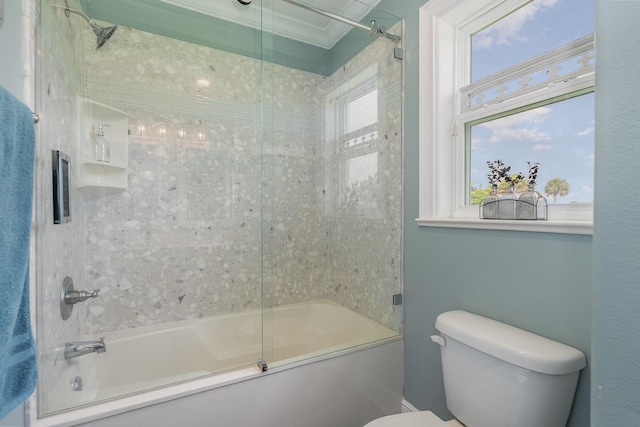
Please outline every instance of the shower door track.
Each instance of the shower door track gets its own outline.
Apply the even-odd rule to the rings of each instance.
[[[387,33],[384,27],[378,27],[375,20],[371,20],[371,26],[369,27],[359,22],[332,13],[299,2],[295,0],[282,0],[285,2],[302,8],[352,26],[356,28],[359,28],[374,34],[385,37],[392,41],[397,43],[401,41],[401,37],[399,36]]]

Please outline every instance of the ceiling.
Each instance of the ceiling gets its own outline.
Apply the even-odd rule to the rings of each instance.
[[[366,31],[288,3],[284,0],[253,0],[250,5],[245,6],[234,0],[78,0],[84,12],[93,19],[110,24],[115,24],[187,42],[323,75],[331,74],[377,38]],[[400,19],[375,7],[381,0],[294,0],[301,3],[362,24],[368,28],[370,20],[375,20],[378,26],[392,28]]]
[[[352,27],[348,25],[281,0],[272,0],[266,1],[254,0],[250,5],[242,5],[236,0],[159,0],[160,2],[214,17],[256,29],[271,28],[274,34],[304,43],[330,50]],[[353,21],[361,22],[381,0],[296,0],[300,3],[335,14]],[[269,11],[263,11],[261,6],[270,7]]]

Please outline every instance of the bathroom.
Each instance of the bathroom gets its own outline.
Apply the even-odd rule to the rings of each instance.
[[[418,408],[432,410],[443,418],[447,417],[437,348],[430,341],[436,316],[443,311],[462,308],[496,318],[572,345],[588,355],[589,367],[582,373],[569,425],[630,425],[637,424],[638,414],[632,409],[638,407],[636,386],[628,373],[634,362],[626,355],[637,353],[638,341],[636,333],[638,292],[633,284],[638,271],[636,265],[638,236],[632,216],[635,207],[631,193],[620,182],[634,182],[632,167],[639,156],[630,142],[636,131],[633,125],[634,107],[623,94],[634,89],[623,85],[626,68],[610,65],[624,61],[632,69],[637,68],[636,59],[625,52],[637,48],[630,29],[640,16],[636,2],[597,1],[598,67],[598,90],[607,90],[611,97],[598,97],[596,147],[597,156],[596,185],[598,189],[593,236],[563,234],[419,227],[414,221],[418,215],[419,63],[419,26],[418,11],[425,1],[381,2],[377,7],[403,19],[404,74],[403,191],[403,279],[404,399]],[[2,63],[2,85],[14,87],[18,93],[33,93],[34,88],[23,82],[24,71],[21,58],[33,47],[19,43],[23,36],[20,23],[30,18],[31,4],[5,1],[5,17],[0,39],[2,56],[13,59]],[[503,275],[518,278],[507,282],[494,280],[494,269],[500,267]],[[514,262],[495,263],[500,254],[518,254]],[[537,268],[521,275],[523,262],[535,263]],[[9,425],[24,425],[24,420],[18,422]]]

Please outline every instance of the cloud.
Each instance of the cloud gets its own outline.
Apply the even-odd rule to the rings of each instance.
[[[491,142],[499,142],[510,139],[515,140],[529,140],[538,142],[541,141],[549,141],[551,138],[550,134],[546,132],[542,132],[536,129],[518,128],[503,128],[499,129],[492,130]]]
[[[540,107],[511,115],[482,124],[488,128],[505,127],[509,127],[524,123],[543,124],[553,111],[551,107]]]
[[[538,144],[533,147],[533,150],[539,151],[546,150],[550,150],[553,148],[552,145],[548,144]]]
[[[594,127],[590,126],[584,130],[580,132],[578,132],[577,136],[589,136],[593,134],[594,132]]]
[[[588,156],[587,155],[586,160],[589,162],[594,162],[595,160],[595,154],[592,154]]]
[[[536,125],[542,124],[548,118],[552,111],[550,107],[541,107],[535,109],[508,116],[479,125],[491,131],[491,135],[487,141],[497,143],[512,140],[525,140],[537,142],[542,142],[551,140],[551,136],[548,132],[544,132],[537,129]],[[541,148],[544,145],[539,144]]]
[[[522,29],[525,23],[534,19],[538,13],[554,7],[558,0],[538,0],[521,8],[478,33],[474,36],[473,43],[474,49],[486,49],[491,48],[494,44],[503,45],[507,45],[514,41],[526,42],[527,38],[521,34]]]
[[[592,188],[591,188],[587,186],[583,186],[582,189],[583,192],[591,194],[593,192]]]

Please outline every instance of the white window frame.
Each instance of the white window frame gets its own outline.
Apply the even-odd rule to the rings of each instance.
[[[330,217],[353,218],[366,218],[370,220],[379,220],[383,215],[381,208],[381,201],[379,195],[375,207],[364,208],[355,214],[344,209],[342,205],[345,184],[347,180],[349,159],[379,151],[380,137],[380,100],[383,93],[379,80],[377,64],[369,64],[362,68],[349,79],[338,86],[325,95],[325,130],[327,137],[325,156],[329,159],[325,173],[325,178],[330,196],[325,204],[325,214]],[[346,133],[347,108],[349,103],[374,90],[377,90],[378,116],[376,122],[350,132]],[[356,136],[364,137],[368,140],[362,146],[346,147],[345,142]],[[383,179],[380,172],[383,168],[385,160],[378,155],[377,180]],[[334,168],[337,163],[340,172],[336,175]]]
[[[345,185],[348,181],[349,171],[349,160],[365,155],[376,153],[379,151],[379,109],[375,122],[354,130],[347,132],[347,109],[350,103],[374,91],[377,91],[376,102],[379,108],[379,98],[380,92],[377,75],[361,84],[347,93],[336,102],[339,120],[338,121],[338,133],[337,140],[340,163],[340,174],[338,195],[340,200],[344,199]],[[376,200],[376,206],[370,206],[360,209],[358,214],[349,213],[345,212],[345,208],[339,202],[340,215],[345,217],[354,216],[364,216],[372,218],[378,218],[382,216],[379,206],[381,200]],[[346,147],[346,142],[354,138],[366,138],[366,143],[353,147]],[[380,179],[379,173],[380,167],[380,158],[378,155],[376,173],[378,179]]]
[[[459,115],[461,101],[460,90],[468,84],[470,35],[531,0],[477,0],[471,1],[451,0],[430,0],[420,10],[420,48],[419,67],[420,71],[419,176],[420,191],[419,202],[419,217],[415,221],[422,226],[489,229],[580,234],[593,234],[593,204],[549,206],[549,221],[480,220],[477,206],[464,206],[465,192],[465,157],[464,124],[455,122]],[[514,108],[533,103],[537,94],[510,101]]]

